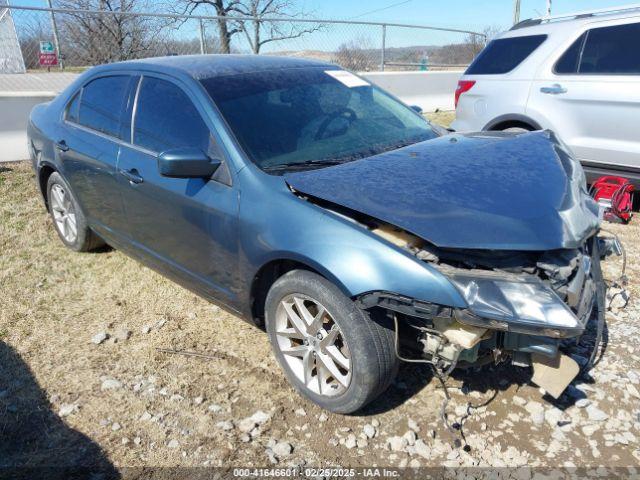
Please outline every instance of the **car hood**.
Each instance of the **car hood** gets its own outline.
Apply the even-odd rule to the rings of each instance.
[[[327,168],[285,173],[285,181],[296,191],[361,213],[399,227],[442,248],[513,250],[545,250],[577,247],[598,228],[599,223],[596,205],[586,192],[582,167],[574,160],[550,131],[514,135],[494,132],[462,135],[453,134],[374,156]]]

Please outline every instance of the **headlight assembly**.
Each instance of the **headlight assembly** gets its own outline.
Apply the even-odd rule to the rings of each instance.
[[[467,302],[469,310],[478,318],[465,318],[460,320],[491,328],[528,333],[541,333],[556,337],[565,336],[582,331],[584,327],[576,316],[554,291],[536,278],[519,280],[495,275],[461,275],[456,273],[448,276]]]

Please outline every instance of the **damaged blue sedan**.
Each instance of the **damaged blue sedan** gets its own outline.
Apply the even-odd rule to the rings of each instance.
[[[88,70],[52,102],[33,108],[28,128],[29,146],[38,184],[61,241],[74,251],[88,251],[107,243],[244,319],[265,327],[277,359],[292,385],[305,397],[331,411],[350,414],[385,392],[403,360],[427,362],[442,379],[456,368],[498,361],[532,367],[534,382],[558,397],[578,372],[578,365],[561,350],[563,339],[581,337],[591,319],[602,327],[604,290],[599,260],[616,249],[616,243],[599,237],[598,207],[587,194],[583,168],[551,132],[451,134],[427,122],[419,113],[362,78],[333,65],[299,59],[258,56],[207,56],[158,58],[110,64]]]

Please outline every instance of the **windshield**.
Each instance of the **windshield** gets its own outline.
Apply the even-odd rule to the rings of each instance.
[[[351,161],[433,138],[437,136],[426,119],[361,78],[342,70],[333,70],[329,66],[277,70],[215,77],[201,80],[250,159],[265,171],[273,171],[297,168],[309,168]]]

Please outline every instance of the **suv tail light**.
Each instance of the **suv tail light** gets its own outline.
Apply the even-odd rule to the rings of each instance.
[[[457,86],[455,93],[455,100],[454,105],[457,109],[457,107],[459,100],[461,94],[466,92],[468,91],[475,85],[476,81],[463,80],[459,80]]]

